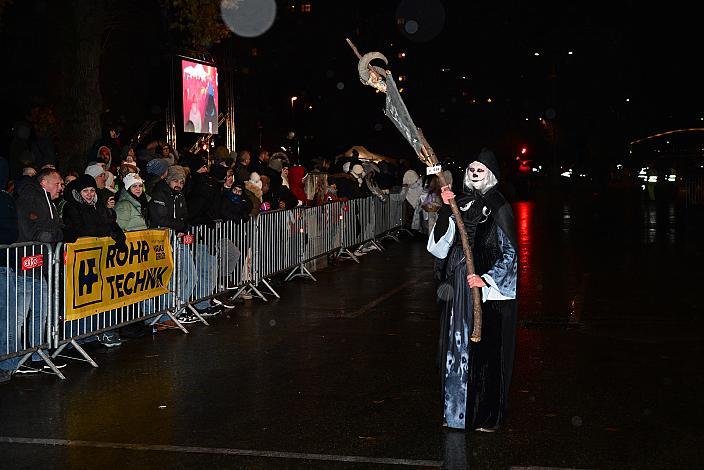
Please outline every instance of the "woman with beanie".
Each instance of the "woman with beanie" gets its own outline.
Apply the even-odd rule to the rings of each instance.
[[[98,203],[98,198],[96,192],[96,181],[90,174],[81,174],[71,185],[72,187],[69,194],[63,194],[67,202],[64,211],[64,241],[72,242],[81,237],[112,237],[121,249],[127,249],[125,241],[126,237],[111,215],[113,211],[109,211],[104,205]],[[106,347],[115,347],[122,343],[116,330],[99,334],[95,338]]]
[[[95,180],[91,175],[83,174],[73,183],[70,195],[65,193],[64,198],[68,201],[64,210],[64,241],[72,242],[81,237],[112,237],[118,245],[125,245],[125,236],[108,209],[101,204],[97,204],[96,184]]]
[[[143,182],[139,176],[135,173],[130,173],[124,178],[119,200],[115,208],[117,215],[117,224],[125,231],[146,230],[148,226],[148,206],[149,198],[144,191]]]

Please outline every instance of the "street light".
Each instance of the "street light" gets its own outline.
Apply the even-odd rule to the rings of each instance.
[[[296,96],[292,96],[290,99],[292,110],[294,107],[294,102],[298,100],[298,97]]]

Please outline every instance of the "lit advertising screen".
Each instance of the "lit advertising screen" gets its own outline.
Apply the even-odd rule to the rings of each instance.
[[[182,60],[183,121],[183,128],[184,132],[217,134],[218,130],[218,76],[216,67],[186,60]]]

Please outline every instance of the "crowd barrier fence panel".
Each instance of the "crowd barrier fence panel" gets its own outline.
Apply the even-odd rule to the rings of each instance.
[[[317,281],[305,264],[315,259],[333,252],[341,247],[340,229],[342,224],[343,214],[341,202],[334,202],[323,205],[304,209],[303,214],[303,225],[301,229],[301,250],[298,264],[291,270],[285,280],[289,281],[297,277],[302,277]]]
[[[306,209],[305,214],[305,225],[306,241],[303,259],[304,263],[333,252],[337,250],[341,247],[341,230],[343,214],[342,203],[338,202],[334,202],[323,205]]]
[[[181,246],[188,244],[188,248],[181,248],[177,253],[182,265],[193,264],[194,280],[189,285],[185,285],[179,293],[183,303],[183,308],[187,308],[197,316],[204,324],[208,324],[198,311],[198,304],[207,308],[206,302],[216,296],[236,289],[243,284],[254,280],[252,267],[253,253],[253,242],[256,231],[256,220],[251,219],[244,223],[236,223],[232,220],[226,221],[219,220],[207,225],[200,225],[192,228],[192,237],[180,241]]]
[[[58,244],[54,254],[55,262],[54,276],[58,289],[54,290],[54,306],[53,317],[55,350],[51,358],[61,357],[88,362],[94,367],[99,367],[80,344],[100,334],[134,323],[151,319],[153,324],[163,315],[169,316],[181,330],[188,332],[176,319],[173,311],[182,304],[178,292],[184,290],[184,284],[192,282],[193,272],[181,265],[183,260],[177,255],[180,247],[174,234],[170,232],[169,237],[172,249],[173,273],[170,279],[167,293],[134,302],[122,307],[111,309],[76,319],[67,319],[65,313],[67,286],[67,275],[74,270],[68,269],[65,260],[67,244],[62,243]],[[83,358],[62,355],[63,350],[70,344]]]
[[[44,243],[27,242],[8,245],[0,245],[0,362],[11,372],[24,366],[31,356],[36,355],[48,365],[52,372],[62,379],[66,378],[55,366],[45,351],[51,347],[52,323],[52,310],[51,293],[54,286],[54,279],[52,268],[54,261],[54,253],[51,245]]]

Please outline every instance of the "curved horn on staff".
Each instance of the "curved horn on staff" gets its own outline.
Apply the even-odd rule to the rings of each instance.
[[[369,65],[372,60],[379,59],[383,60],[385,64],[388,64],[388,60],[382,53],[378,52],[371,52],[364,54],[358,63],[358,72],[360,77],[360,81],[365,85],[369,84],[370,74]],[[379,67],[374,67],[374,70],[383,75],[384,70]]]

